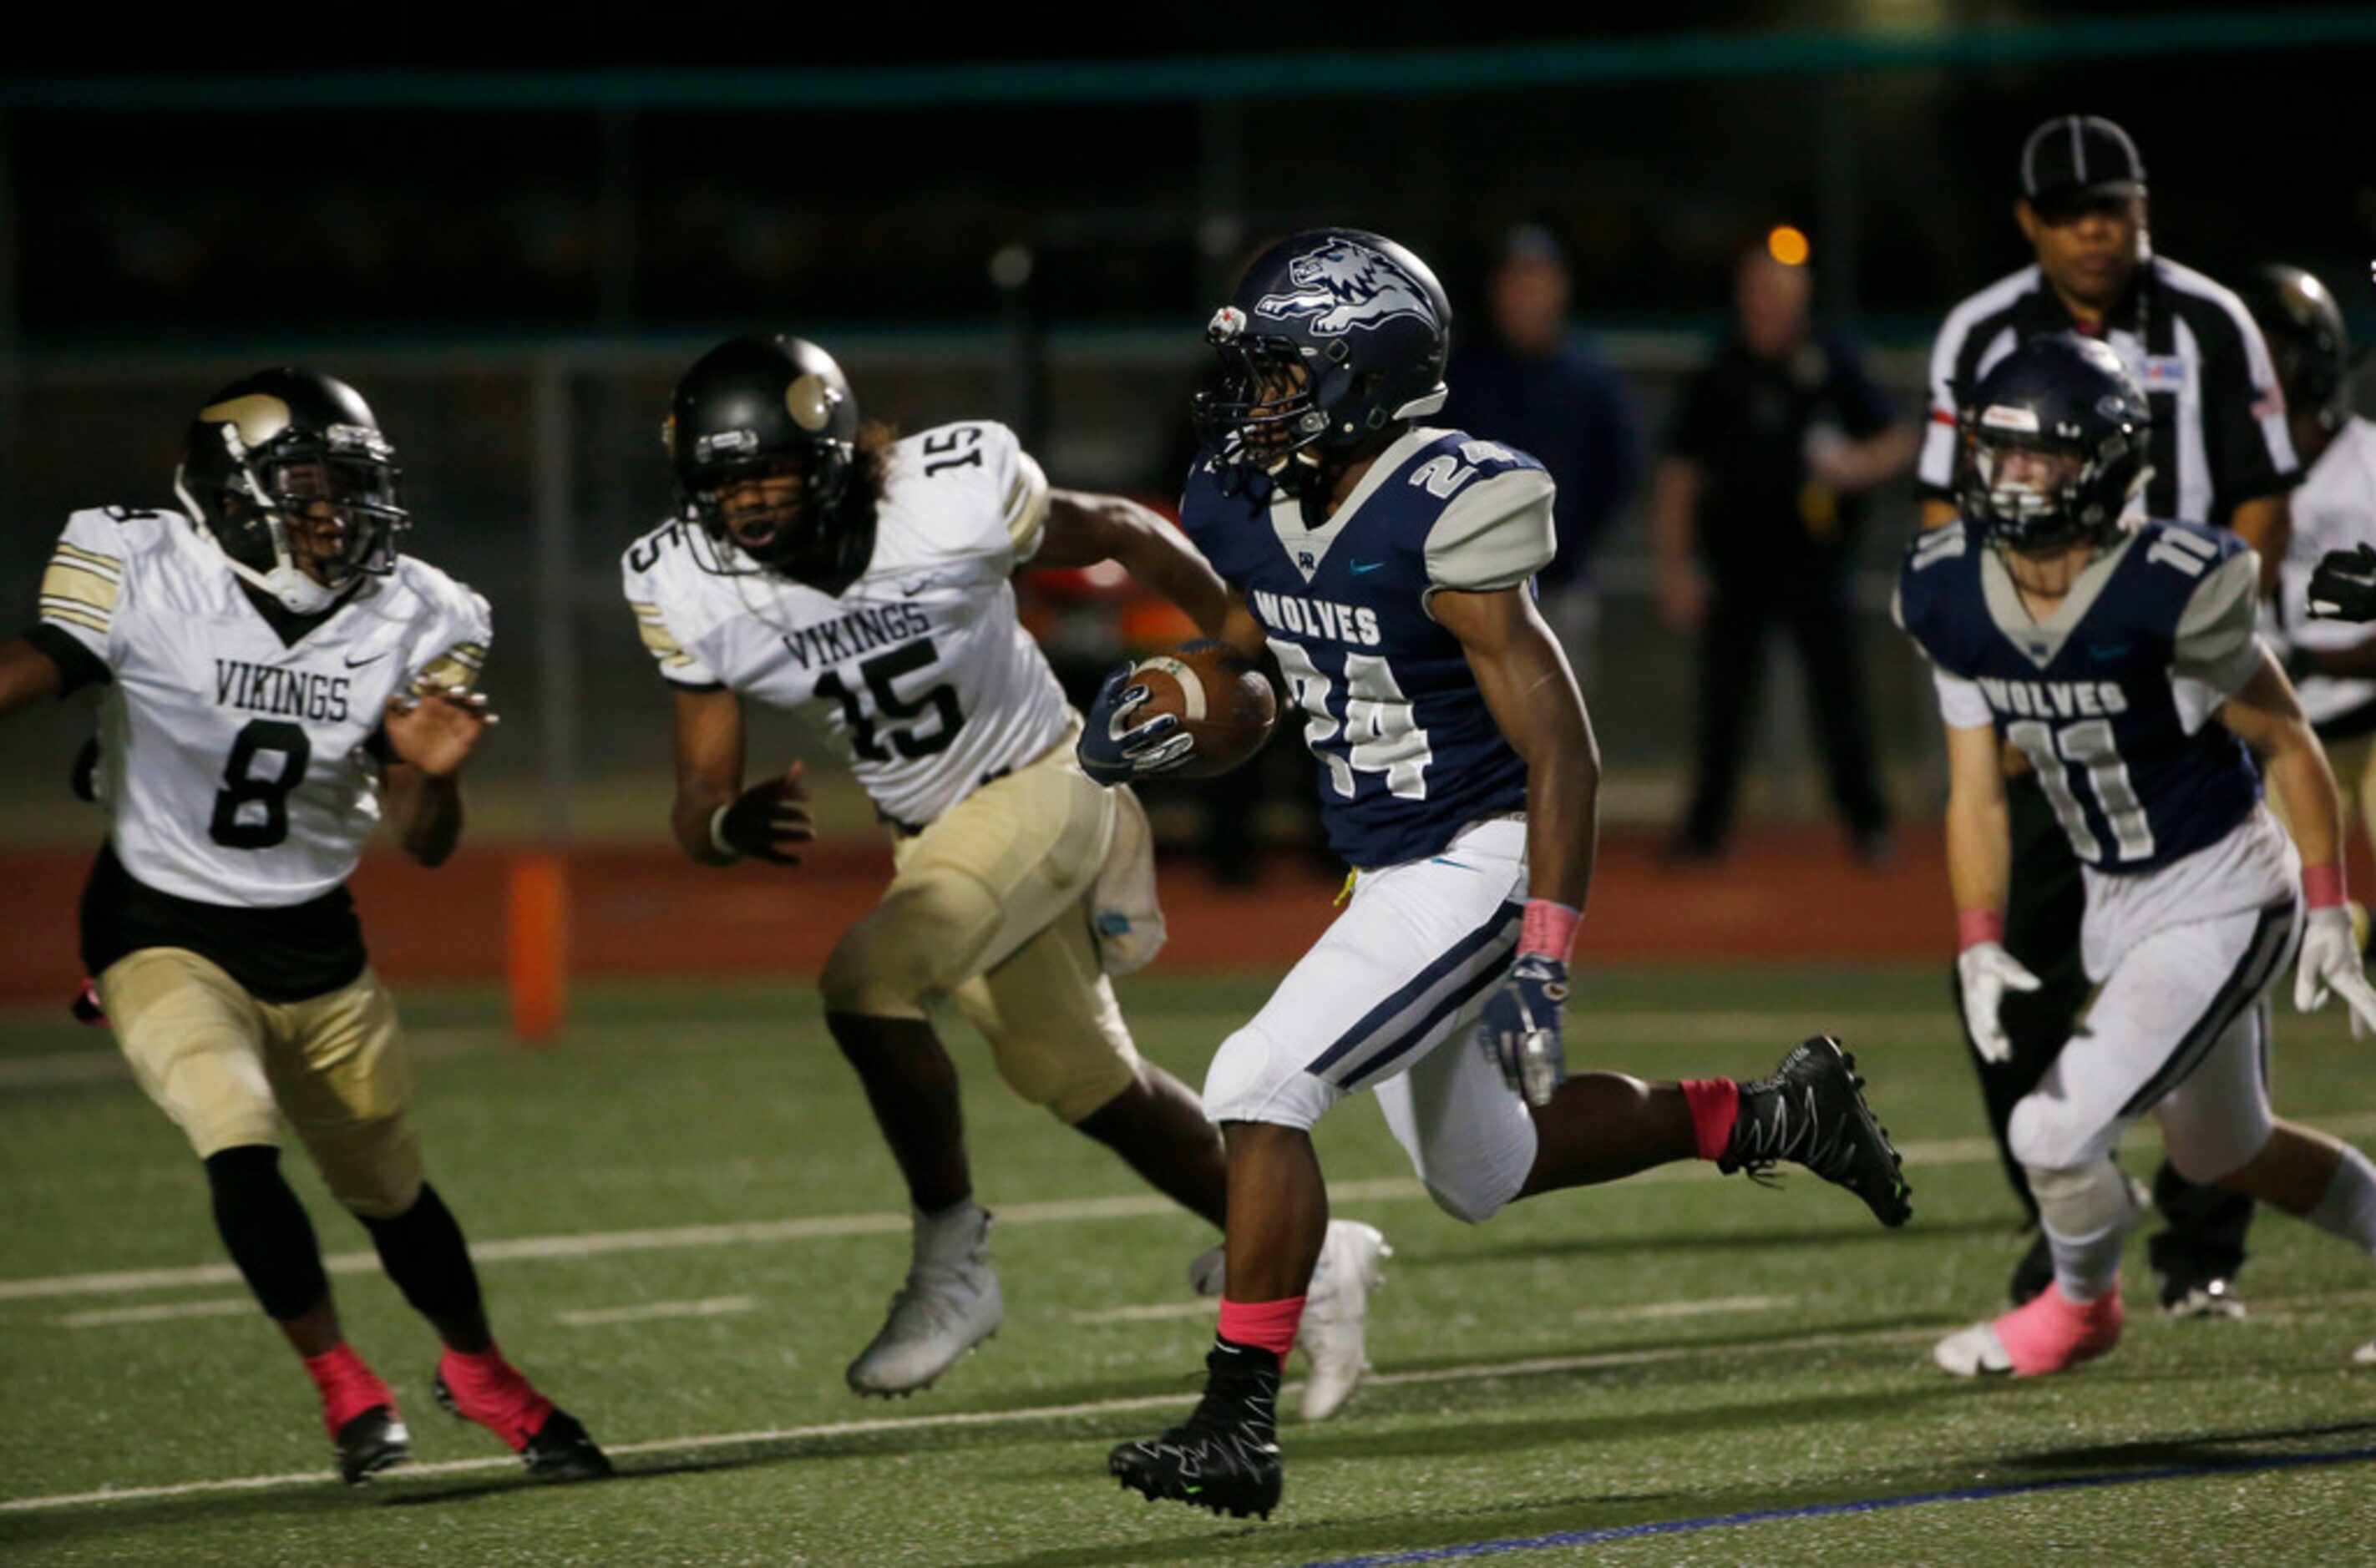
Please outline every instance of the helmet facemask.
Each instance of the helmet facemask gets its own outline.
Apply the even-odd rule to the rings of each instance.
[[[710,548],[695,558],[705,569],[724,576],[771,574],[838,593],[861,573],[872,553],[872,529],[853,526],[842,516],[854,464],[854,444],[822,440],[792,452],[760,452],[757,438],[747,432],[731,431],[699,437],[690,461],[680,470],[683,507]]]
[[[2028,410],[1991,408],[1983,411],[1973,431],[1962,511],[1996,548],[2039,554],[2078,544],[2106,545],[2120,536],[2130,500],[2142,489],[2147,471],[2140,461],[2137,442],[2128,434],[2109,434],[2093,448],[2072,434],[2007,428]]]
[[[1199,435],[1218,456],[1225,481],[1234,490],[1251,470],[1264,472],[1284,493],[1296,494],[1318,469],[1329,422],[1328,411],[1321,406],[1317,381],[1298,345],[1278,337],[1246,339],[1227,329],[1224,319],[1237,315],[1226,307],[1207,334],[1223,369],[1218,388],[1194,396],[1191,413]]]
[[[318,432],[295,429],[254,449],[245,445],[234,422],[207,427],[222,444],[222,462],[187,462],[176,476],[175,492],[219,545],[236,574],[295,613],[325,611],[365,577],[383,576],[395,569],[400,537],[411,524],[403,504],[393,446],[379,431],[360,424],[331,424]]]

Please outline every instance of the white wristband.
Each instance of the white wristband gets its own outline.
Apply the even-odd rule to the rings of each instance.
[[[731,808],[731,802],[719,806],[708,822],[708,837],[714,849],[719,853],[734,860],[743,859],[741,851],[727,840],[722,831],[727,814]]]

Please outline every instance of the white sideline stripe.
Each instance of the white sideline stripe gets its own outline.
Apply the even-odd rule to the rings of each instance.
[[[572,1310],[554,1313],[554,1323],[576,1326],[638,1322],[661,1319],[729,1315],[754,1311],[758,1305],[756,1299],[746,1295],[690,1301],[654,1302],[607,1308]]]
[[[471,1244],[472,1258],[478,1263],[580,1258],[616,1253],[753,1244],[875,1234],[908,1234],[911,1219],[904,1213],[886,1212],[716,1225],[519,1238]],[[0,1301],[233,1284],[241,1277],[228,1263],[0,1280]],[[1161,1216],[1179,1212],[1170,1200],[1151,1193],[1102,1198],[1011,1205],[994,1210],[1002,1226]],[[1905,1143],[1898,1146],[1907,1166],[1942,1167],[1993,1163],[1999,1156],[1991,1140],[1976,1137]],[[1409,1178],[1388,1178],[1330,1184],[1332,1201],[1398,1202],[1425,1197],[1423,1185]],[[1700,1161],[1684,1161],[1629,1177],[1628,1184],[1718,1179]],[[2346,1137],[2376,1134],[2376,1111],[2333,1117],[2300,1118],[2306,1123]],[[364,1274],[379,1267],[375,1252],[328,1253],[323,1264],[331,1274]],[[2152,1142],[2150,1126],[2138,1140],[2140,1147]]]
[[[689,1453],[725,1447],[894,1432],[1058,1420],[1148,1409],[1178,1408],[1189,1400],[1186,1392],[1176,1392],[1056,1406],[867,1420],[608,1444],[605,1451],[613,1456]],[[1785,1352],[1911,1342],[1935,1337],[1936,1326],[1815,1335],[1751,1347],[1718,1344],[1609,1352],[1370,1375],[1363,1384],[1371,1388],[1510,1378],[1652,1364],[1712,1355]],[[305,1485],[321,1486],[331,1482],[329,1471],[315,1470],[2,1500],[0,1514]],[[391,1475],[409,1478],[515,1468],[517,1457],[502,1456],[409,1465]]]
[[[1612,1036],[1645,1037],[1696,1045],[1787,1044],[1789,1031],[1772,1014],[1749,1012],[1669,1012],[1641,1010],[1594,1013],[1574,1026],[1580,1039]],[[0,1058],[0,1091],[87,1085],[129,1078],[128,1064],[119,1052],[102,1044],[85,1049]],[[564,1043],[597,1048],[632,1048],[641,1052],[702,1051],[742,1043],[760,1019],[745,1023],[712,1023],[664,1032],[655,1024],[600,1023],[572,1026]],[[1810,1027],[1840,1032],[1852,1047],[1866,1034],[1953,1033],[1953,1019],[1943,1009],[1926,1012],[1809,1009]],[[508,1049],[516,1043],[508,1030],[493,1025],[453,1025],[406,1029],[406,1043],[414,1055],[425,1060],[451,1060]],[[1218,1039],[1247,1016],[1245,1009],[1165,1009],[1161,1016],[1172,1025],[1208,1028]]]
[[[60,1326],[80,1328],[147,1323],[174,1319],[252,1314],[260,1311],[250,1298],[211,1299],[173,1303],[89,1311],[66,1314],[55,1320]]]

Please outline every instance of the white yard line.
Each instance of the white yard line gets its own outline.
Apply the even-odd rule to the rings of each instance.
[[[149,1323],[174,1319],[255,1314],[260,1311],[252,1298],[210,1299],[172,1303],[89,1311],[65,1314],[54,1321],[63,1327],[82,1328]]]
[[[1029,1423],[1185,1407],[1190,1396],[1177,1390],[1161,1394],[1054,1406],[867,1420],[608,1444],[605,1450],[613,1456],[695,1453],[719,1448],[895,1432]],[[1815,1335],[1746,1348],[1724,1344],[1663,1348],[1453,1367],[1408,1372],[1372,1374],[1363,1384],[1371,1388],[1527,1377],[1650,1364],[1737,1353],[1768,1354],[1919,1341],[1935,1336],[1935,1327]],[[331,1483],[327,1470],[316,1470],[2,1500],[0,1514]],[[517,1457],[489,1457],[410,1465],[394,1474],[401,1478],[515,1469]]]
[[[738,1223],[517,1238],[472,1244],[472,1256],[480,1263],[581,1258],[612,1253],[758,1244],[876,1234],[908,1234],[911,1222],[906,1213],[884,1212]],[[111,1294],[239,1283],[238,1272],[227,1263],[0,1280],[0,1302],[77,1295]],[[1148,1193],[1108,1197],[1000,1206],[995,1212],[1002,1226],[1129,1218],[1177,1213],[1170,1200]],[[1904,1143],[1899,1147],[1910,1167],[1935,1168],[1994,1163],[1998,1156],[1990,1139],[1975,1137]],[[1331,1198],[1341,1202],[1404,1202],[1425,1197],[1423,1186],[1408,1177],[1331,1184]],[[2302,1119],[2306,1123],[2346,1137],[2376,1134],[2376,1111]],[[1718,1179],[1701,1162],[1688,1160],[1632,1177],[1627,1183]],[[324,1266],[333,1274],[368,1273],[379,1267],[375,1252],[359,1251],[328,1254]],[[2140,1150],[2153,1146],[2152,1127],[2142,1126],[2132,1146]]]
[[[565,1325],[579,1326],[643,1322],[662,1319],[730,1315],[754,1311],[759,1304],[754,1297],[734,1296],[691,1301],[650,1302],[615,1307],[565,1311],[554,1314],[553,1322]]]
[[[1216,1303],[1208,1299],[1159,1303],[1123,1306],[1066,1313],[1065,1320],[1075,1325],[1143,1323],[1212,1317],[1216,1311]]]

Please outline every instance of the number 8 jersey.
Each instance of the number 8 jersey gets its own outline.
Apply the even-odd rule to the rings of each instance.
[[[771,572],[719,572],[716,548],[691,521],[671,521],[641,538],[624,554],[624,588],[646,647],[669,682],[695,689],[726,688],[796,712],[827,734],[885,818],[909,830],[925,826],[990,779],[1032,760],[1065,739],[1070,709],[1043,654],[1019,624],[1010,575],[1037,550],[1047,507],[1047,481],[1007,428],[988,422],[951,424],[896,442],[877,512],[875,549],[865,571],[838,598]]]
[[[39,639],[75,686],[101,678],[100,792],[112,818],[111,840],[125,872],[146,888],[206,905],[273,909],[317,899],[342,885],[380,819],[381,764],[374,746],[386,700],[427,676],[444,684],[474,684],[492,636],[487,601],[434,567],[404,556],[290,644],[250,600],[224,556],[187,518],[173,511],[114,508],[74,513],[42,579]]]
[[[2177,522],[2143,522],[2084,568],[2055,614],[2034,622],[1997,551],[1975,545],[1962,522],[1918,537],[1907,548],[1893,612],[1932,664],[1943,719],[1952,729],[1994,726],[2029,758],[2081,861],[2103,873],[2132,873],[2158,870],[2222,840],[2254,810],[2260,777],[2242,742],[2211,717],[2260,668],[2264,656],[2254,634],[2258,560],[2232,533]]]

